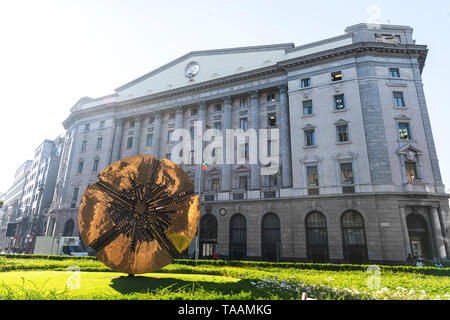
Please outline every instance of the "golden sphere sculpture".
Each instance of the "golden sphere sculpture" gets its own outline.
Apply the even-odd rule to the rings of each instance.
[[[81,238],[86,245],[94,249],[97,257],[102,263],[114,270],[132,275],[153,272],[159,270],[170,263],[188,248],[197,231],[200,213],[199,208],[199,198],[195,195],[194,186],[188,175],[178,166],[171,161],[166,159],[161,161],[152,156],[139,155],[123,159],[109,166],[98,175],[98,182],[88,186],[83,195],[79,210],[79,227]]]

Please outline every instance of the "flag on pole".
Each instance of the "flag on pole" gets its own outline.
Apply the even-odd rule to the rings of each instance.
[[[202,169],[205,171],[209,170],[208,169],[208,161],[205,161],[202,165]]]

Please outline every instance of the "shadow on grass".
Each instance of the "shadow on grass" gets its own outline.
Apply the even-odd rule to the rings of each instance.
[[[182,280],[174,278],[158,278],[156,273],[155,277],[150,277],[136,276],[131,278],[129,277],[121,277],[112,279],[111,287],[122,294],[144,293],[166,288],[171,292],[175,292],[181,289],[191,290],[193,288],[202,288],[207,291],[213,291],[224,294],[237,294],[243,291],[252,291],[250,280],[240,280],[237,282],[232,282],[224,283],[208,281],[194,281]]]

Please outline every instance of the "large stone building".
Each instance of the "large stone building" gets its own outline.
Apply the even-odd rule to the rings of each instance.
[[[5,230],[3,237],[5,243],[4,248],[12,248],[16,252],[29,253],[33,252],[36,237],[44,235],[46,228],[47,216],[53,198],[58,171],[60,163],[60,158],[62,143],[62,138],[58,138],[54,140],[45,140],[36,148],[33,160],[29,160],[17,171],[15,181],[13,185],[7,193],[6,211],[10,230],[14,230],[14,232],[7,235]]]
[[[47,235],[63,235],[76,230],[78,207],[86,185],[96,182],[98,173],[113,162],[132,155],[149,154],[161,158],[171,158],[174,145],[174,129],[191,129],[197,121],[202,121],[202,129],[279,129],[280,145],[279,171],[266,177],[261,164],[218,164],[212,161],[204,175],[201,193],[201,256],[209,256],[215,249],[220,255],[235,258],[293,261],[404,263],[409,255],[447,259],[449,254],[448,240],[450,219],[449,204],[440,173],[421,77],[428,51],[426,46],[414,43],[412,29],[406,26],[358,24],[347,28],[344,35],[296,47],[291,43],[192,52],[116,89],[114,94],[95,99],[87,97],[78,100],[64,124],[66,133],[61,165],[47,230]],[[184,168],[199,189],[200,166],[183,164]],[[248,157],[248,145],[236,148]],[[217,148],[216,157],[225,157],[227,152]]]

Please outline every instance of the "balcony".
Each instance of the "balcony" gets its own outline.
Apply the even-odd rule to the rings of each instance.
[[[320,191],[319,187],[309,187],[308,190],[308,196],[318,196],[320,195]]]
[[[354,194],[355,192],[355,187],[354,185],[350,185],[348,186],[343,186],[343,194]]]

